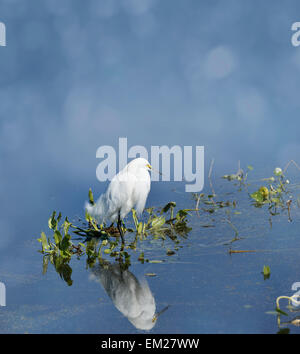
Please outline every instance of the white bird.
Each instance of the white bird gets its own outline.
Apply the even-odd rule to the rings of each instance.
[[[143,212],[150,189],[151,179],[148,171],[153,168],[145,158],[136,158],[127,164],[123,170],[113,177],[105,193],[101,195],[96,204],[92,205],[86,201],[85,208],[88,213],[96,219],[100,224],[109,220],[113,223],[113,222],[117,221],[117,226],[124,245],[124,239],[121,225],[121,221],[134,207],[139,215]]]

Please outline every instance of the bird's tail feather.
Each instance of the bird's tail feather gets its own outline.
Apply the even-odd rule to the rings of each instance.
[[[88,213],[90,215],[95,218],[97,222],[102,223],[105,221],[106,209],[105,197],[106,196],[102,195],[101,196],[96,203],[96,204],[93,205],[88,202],[85,203],[85,209]]]
[[[94,214],[95,205],[90,204],[89,202],[85,202],[85,204],[84,208],[87,212],[88,214],[94,217],[93,213]]]

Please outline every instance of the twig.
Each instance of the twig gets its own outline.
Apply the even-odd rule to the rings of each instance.
[[[288,218],[289,222],[292,222],[290,211],[290,207],[292,202],[292,199],[289,199],[286,203],[288,210]]]
[[[211,178],[212,171],[214,163],[214,158],[212,158],[210,165],[208,176],[208,178],[210,186],[213,196],[211,199],[214,204],[215,204],[213,198],[215,195],[215,190],[214,190]],[[198,211],[198,209],[201,197],[201,193],[200,193],[197,199],[196,205],[195,209],[197,210],[197,216],[200,217],[200,215]]]
[[[208,177],[210,185],[213,195],[215,195],[215,193],[211,179],[211,176],[214,163],[214,157],[211,161],[209,172]]]
[[[229,219],[230,218],[224,220],[227,221],[232,228],[235,232],[236,236],[239,234],[238,230]]]
[[[197,199],[196,207],[195,207],[197,211],[197,216],[200,217],[200,215],[198,211],[199,204],[200,200],[201,193],[199,193],[199,195]]]
[[[236,253],[242,253],[253,252],[257,252],[254,250],[231,250],[231,248],[228,252],[229,254]]]

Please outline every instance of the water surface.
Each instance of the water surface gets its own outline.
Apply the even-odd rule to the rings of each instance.
[[[168,256],[165,251],[176,247],[171,240],[154,240],[150,237],[139,243],[136,251],[131,251],[131,266],[121,275],[118,262],[108,256],[106,268],[97,263],[94,268],[87,268],[85,257],[78,259],[73,255],[70,265],[72,269],[72,286],[67,285],[50,263],[46,274],[42,275],[42,255],[38,252],[40,245],[36,240],[42,229],[50,236],[52,232],[47,229],[47,220],[39,220],[27,231],[23,229],[23,235],[7,254],[1,267],[0,278],[7,286],[7,306],[0,309],[0,333],[275,333],[279,331],[278,318],[274,311],[276,298],[282,295],[292,295],[291,285],[299,279],[299,208],[295,202],[291,209],[292,222],[288,221],[287,211],[272,217],[272,228],[269,220],[270,216],[267,207],[255,208],[245,190],[239,191],[233,182],[216,179],[215,191],[222,200],[237,200],[236,208],[231,210],[230,221],[238,231],[238,236],[228,222],[225,208],[212,214],[203,211],[190,213],[189,224],[192,229],[186,238],[182,238],[174,255]],[[164,184],[159,188],[155,188],[147,203],[175,200],[178,208],[194,208],[196,201],[178,185]],[[290,316],[280,316],[281,327],[290,329],[290,333],[299,333],[299,328],[292,324],[283,324],[297,316],[297,311],[289,312],[286,300],[281,300],[280,306]],[[142,251],[148,260],[164,261],[160,263],[141,262],[137,259]],[[265,280],[262,272],[264,264],[270,266],[271,276]],[[155,322],[149,320],[153,314],[167,308]],[[230,250],[253,250],[256,252],[228,254]],[[297,184],[289,188],[295,197],[300,193]],[[131,319],[143,308],[144,314],[138,319]],[[255,182],[248,188],[254,190],[262,182]],[[129,241],[135,236],[128,234],[125,239]],[[139,309],[135,304],[134,299],[139,298]],[[127,224],[133,222],[128,215]],[[206,187],[205,192],[210,193],[210,188]],[[50,215],[52,210],[45,206]]]

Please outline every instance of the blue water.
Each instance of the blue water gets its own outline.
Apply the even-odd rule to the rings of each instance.
[[[193,228],[186,239],[181,239],[178,250],[171,256],[166,255],[166,249],[175,249],[172,241],[152,240],[150,235],[147,240],[138,242],[137,251],[129,251],[131,255],[131,265],[123,277],[135,278],[136,284],[144,284],[145,278],[150,290],[150,297],[154,300],[156,313],[169,306],[158,318],[151,329],[144,330],[130,322],[128,315],[121,310],[122,302],[129,308],[130,302],[124,303],[122,297],[128,290],[125,285],[120,292],[118,277],[110,271],[105,272],[106,281],[115,282],[119,294],[114,297],[100,280],[101,266],[88,269],[84,257],[78,260],[74,255],[70,263],[73,283],[70,287],[63,281],[49,262],[47,273],[42,275],[42,256],[38,251],[41,245],[35,240],[42,229],[50,236],[46,220],[31,228],[31,233],[24,231],[23,236],[3,258],[0,276],[7,289],[7,306],[0,309],[1,333],[276,333],[280,329],[277,322],[277,316],[274,312],[276,297],[283,295],[292,295],[291,285],[299,279],[299,268],[298,257],[300,245],[298,235],[300,209],[294,204],[291,211],[293,221],[289,223],[286,211],[272,218],[272,229],[269,222],[269,214],[267,208],[260,209],[253,207],[247,193],[243,189],[240,193],[233,182],[217,179],[215,189],[219,191],[218,198],[237,201],[236,211],[242,212],[235,215],[231,214],[231,220],[239,232],[237,241],[230,243],[236,234],[225,219],[227,214],[222,209],[212,215],[202,211],[199,216],[194,212],[190,212],[189,225]],[[155,195],[156,186],[151,200],[175,200],[178,207],[192,208],[196,205],[191,195],[164,183],[164,194]],[[289,311],[286,300],[281,300],[280,306],[289,316],[280,316],[280,322],[288,321],[297,316],[297,311],[293,312]],[[136,260],[143,250],[146,259],[164,261],[161,263],[142,263]],[[262,272],[264,265],[269,265],[271,270],[270,278],[264,280]],[[299,328],[291,324],[282,325],[282,328],[289,328],[291,333],[299,333]],[[229,249],[238,250],[256,250],[252,253],[228,253]],[[106,260],[118,270],[118,264],[109,255]],[[296,197],[299,192],[298,186],[291,186],[291,191]],[[127,234],[126,239],[128,243],[134,236]],[[251,188],[255,188],[259,183],[254,182]],[[128,216],[127,223],[132,222]],[[202,227],[208,224],[213,227]]]
[[[271,176],[275,167],[283,168],[292,158],[300,164],[299,124],[300,48],[291,45],[291,25],[298,20],[300,6],[297,0],[210,1],[152,0],[90,0],[86,2],[78,0],[2,0],[0,4],[0,22],[6,26],[6,46],[0,46],[0,281],[6,285],[6,306],[0,307],[0,333],[129,333],[142,332],[116,306],[116,302],[101,283],[91,279],[92,270],[86,268],[85,258],[70,260],[73,284],[69,287],[49,263],[47,273],[42,275],[42,257],[37,239],[42,231],[52,235],[46,226],[53,209],[75,222],[83,215],[83,207],[90,186],[97,197],[107,186],[96,179],[96,168],[101,160],[95,156],[99,146],[108,145],[118,151],[118,138],[128,137],[128,148],[142,144],[149,152],[152,146],[205,146],[205,176],[204,193],[212,193],[207,179],[211,158],[215,159],[212,178],[219,200],[236,198],[238,214],[231,213],[232,224],[237,228],[240,240],[229,244],[236,234],[226,219],[225,210],[211,215],[190,213],[189,220],[192,230],[173,256],[166,255],[167,248],[174,249],[171,241],[143,241],[136,252],[131,252],[131,265],[126,276],[138,287],[146,273],[156,273],[153,277],[145,276],[158,313],[168,306],[155,323],[150,333],[275,333],[279,330],[277,317],[274,311],[276,297],[283,295],[292,295],[291,285],[299,280],[299,209],[296,201],[299,193],[296,185],[293,190],[292,222],[288,221],[286,211],[272,219],[271,229],[267,208],[257,209],[251,206],[247,193],[239,193],[233,184],[219,178],[223,175],[236,172],[238,160],[244,169],[249,164],[254,166],[253,178],[259,187],[258,179]],[[178,208],[195,208],[195,200],[183,190],[185,182],[157,182],[153,184],[146,206],[162,206],[171,200],[176,201]],[[289,328],[292,334],[300,331],[294,324],[281,324],[298,315],[286,308],[286,300],[282,300],[281,306],[290,316],[286,319],[280,316],[281,326]],[[137,258],[142,251],[149,260],[163,260],[163,263],[140,263]],[[270,266],[271,276],[265,280],[261,273],[264,265]],[[299,183],[299,170],[293,169],[291,183]],[[229,254],[230,248],[257,252]]]

